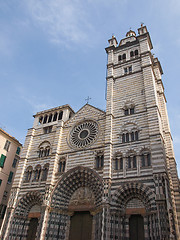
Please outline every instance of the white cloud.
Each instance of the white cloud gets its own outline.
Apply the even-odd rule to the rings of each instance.
[[[32,18],[35,23],[43,29],[45,33],[47,33],[53,43],[66,45],[67,46],[71,45],[72,43],[77,44],[86,42],[86,44],[89,44],[88,36],[90,31],[92,33],[93,29],[92,25],[89,23],[86,8],[81,0],[51,0],[53,1],[46,0],[40,1],[42,0],[30,0],[25,2],[27,6]]]

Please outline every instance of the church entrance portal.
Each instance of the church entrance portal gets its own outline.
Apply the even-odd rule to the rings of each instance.
[[[70,231],[69,236],[69,240],[91,240],[92,230],[92,217],[90,214],[90,212],[84,211],[82,212],[75,212],[75,213],[71,218]]]
[[[29,227],[27,235],[27,240],[35,240],[36,236],[36,234],[38,223],[38,218],[31,218],[29,225]]]
[[[130,240],[144,240],[144,221],[142,216],[140,215],[131,215],[130,219],[129,220],[129,226]]]

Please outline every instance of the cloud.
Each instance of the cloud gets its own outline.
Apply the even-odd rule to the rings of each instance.
[[[47,0],[29,0],[25,2],[33,21],[40,27],[42,28],[44,32],[48,34],[50,41],[56,44],[60,44],[62,45],[69,46],[73,43],[75,44],[84,43],[89,44],[90,42],[88,37],[89,33],[93,31],[93,26],[89,23],[86,8],[81,0],[55,0],[51,1]]]
[[[75,43],[75,45],[87,46],[90,47],[96,44],[98,38],[100,38],[102,30],[100,26],[103,22],[104,26],[109,23],[109,19],[112,18],[116,19],[120,15],[116,12],[118,8],[123,6],[127,4],[128,0],[113,0],[109,1],[105,0],[98,0],[94,1],[90,0],[85,1],[83,0],[27,0],[29,1],[24,0],[25,5],[29,11],[32,21],[41,29],[47,34],[51,42],[55,44],[67,47],[73,47]]]

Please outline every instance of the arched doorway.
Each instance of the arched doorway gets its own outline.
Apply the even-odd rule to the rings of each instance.
[[[91,240],[92,232],[92,222],[93,218],[89,211],[93,210],[95,207],[95,198],[93,192],[87,187],[81,187],[75,191],[70,200],[68,209],[71,211],[74,211],[74,213],[70,220],[70,225],[69,240],[82,240],[86,239],[87,240]]]
[[[129,220],[129,232],[130,240],[144,240],[144,220],[142,216],[137,214],[135,215],[131,215],[130,219]]]
[[[70,231],[69,236],[69,240],[91,240],[92,232],[92,217],[90,213],[91,212],[85,211],[81,211],[83,212],[75,212],[73,216],[71,218]]]
[[[74,168],[63,174],[59,181],[57,183],[52,193],[51,202],[51,211],[48,216],[48,223],[46,231],[46,238],[56,239],[85,240],[92,239],[94,233],[96,239],[100,239],[96,237],[100,235],[99,227],[102,223],[101,214],[101,209],[103,190],[103,182],[101,177],[93,170],[89,168],[80,166]],[[54,225],[53,231],[51,231],[51,221]],[[77,234],[76,229],[80,229]]]
[[[38,218],[31,218],[29,224],[29,226],[27,234],[27,240],[35,240],[36,236],[36,234],[38,223]]]

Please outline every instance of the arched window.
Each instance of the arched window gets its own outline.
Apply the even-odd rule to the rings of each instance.
[[[151,166],[151,155],[148,149],[146,149],[142,151],[140,155],[141,161],[141,167],[147,167]]]
[[[139,55],[138,54],[138,50],[136,48],[135,52],[135,56]]]
[[[131,132],[131,141],[134,141],[135,139],[134,132]]]
[[[122,143],[125,143],[125,134],[123,132],[122,137]]]
[[[52,114],[50,114],[48,119],[48,123],[52,121]]]
[[[134,114],[134,106],[130,108],[130,114]]]
[[[121,153],[120,153],[116,154],[116,155],[114,159],[115,167],[114,165],[115,169],[116,170],[123,170],[123,158]]]
[[[42,157],[43,157],[43,155],[44,149],[42,148],[40,148],[38,152],[39,152],[39,158]]]
[[[127,169],[136,169],[137,167],[137,163],[136,154],[132,152],[133,153],[129,153],[127,157]]]
[[[50,155],[50,143],[48,141],[44,141],[44,142],[40,144],[39,148],[38,153],[39,158],[46,157]]]
[[[43,168],[42,172],[42,176],[41,180],[44,181],[48,180],[47,179],[48,172],[49,168],[49,164],[46,164]]]
[[[138,131],[136,131],[135,134],[135,140],[138,141],[139,140]]]
[[[34,174],[33,181],[39,181],[41,173],[41,167],[42,166],[38,165],[35,167]]]
[[[118,57],[118,61],[121,61],[122,60],[122,56],[120,54]]]
[[[100,153],[98,155],[97,153],[96,160],[96,169],[98,169],[103,168],[104,164],[104,154]]]
[[[43,116],[40,116],[39,119],[39,124],[41,124],[43,120]]]
[[[66,160],[67,159],[63,158],[61,159],[60,159],[59,163],[59,167],[58,172],[62,173],[65,172]]]
[[[25,182],[30,182],[33,170],[33,168],[31,166],[27,168],[25,175]]]
[[[134,52],[132,50],[130,53],[130,57],[133,57],[134,56]]]
[[[129,133],[126,133],[126,142],[129,142]]]
[[[126,54],[124,53],[122,57],[124,61],[126,58]]]
[[[124,112],[125,115],[129,115],[129,109],[125,109]]]
[[[63,111],[59,112],[58,120],[61,120],[63,116]]]
[[[47,121],[48,116],[46,115],[45,114],[43,123],[44,125]]]
[[[56,111],[53,118],[53,121],[56,121],[57,119],[57,115],[58,115]]]
[[[46,156],[44,157],[49,156],[50,152],[50,148],[48,147],[46,147],[44,151],[44,156]]]

